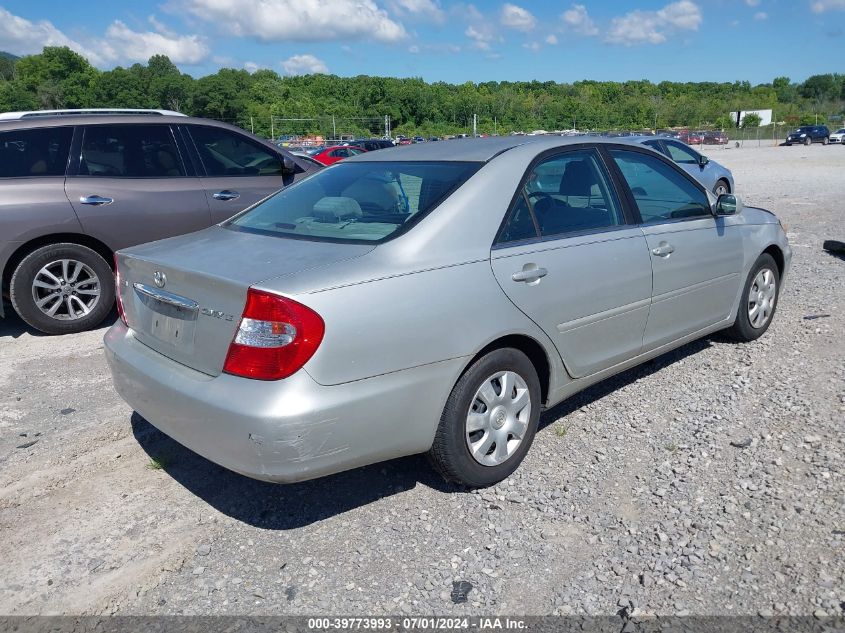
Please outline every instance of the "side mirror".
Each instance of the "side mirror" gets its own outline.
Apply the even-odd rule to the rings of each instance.
[[[704,167],[710,162],[708,157],[703,155],[699,155],[699,160],[698,162],[700,167]]]
[[[291,173],[295,172],[296,166],[295,162],[288,156],[282,156],[282,163],[283,173]]]
[[[721,194],[718,198],[713,208],[713,212],[715,216],[725,216],[738,214],[743,210],[743,204],[741,199],[739,196],[732,194]]]

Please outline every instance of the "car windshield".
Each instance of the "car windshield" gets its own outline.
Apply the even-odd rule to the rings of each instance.
[[[369,242],[384,241],[409,228],[428,213],[480,168],[480,163],[456,162],[367,162],[343,163],[321,171],[281,191],[257,206],[229,220],[225,226],[237,230],[273,235],[342,242]]]

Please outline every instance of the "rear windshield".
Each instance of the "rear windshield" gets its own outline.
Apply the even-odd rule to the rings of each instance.
[[[274,235],[343,242],[371,242],[384,241],[406,230],[422,218],[462,184],[481,167],[480,163],[454,162],[368,162],[342,163],[319,172],[287,188],[250,210],[230,220],[226,225],[232,229]]]

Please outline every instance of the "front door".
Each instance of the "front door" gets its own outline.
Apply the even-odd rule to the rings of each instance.
[[[213,223],[221,222],[286,186],[306,172],[297,167],[297,174],[284,174],[282,156],[240,133],[215,126],[186,125],[204,168],[201,180],[211,213]]]
[[[643,342],[643,350],[647,351],[727,319],[739,290],[743,253],[740,229],[732,218],[713,217],[709,198],[701,186],[658,157],[644,151],[614,149],[609,152],[620,170],[638,208],[653,270],[652,304]]]
[[[514,304],[543,329],[556,346],[571,376],[578,378],[603,370],[638,354],[648,315],[651,290],[651,265],[644,236],[638,228],[627,224],[617,197],[612,189],[601,159],[596,151],[578,149],[551,156],[534,165],[511,211],[491,256],[492,267],[499,284]]]

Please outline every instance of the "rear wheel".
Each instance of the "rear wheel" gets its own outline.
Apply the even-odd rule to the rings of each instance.
[[[50,334],[76,333],[90,329],[101,323],[110,311],[114,301],[114,286],[112,270],[108,264],[97,252],[78,244],[60,243],[39,248],[24,258],[13,273],[10,289],[12,304],[19,316],[28,324],[39,331]]]
[[[715,184],[713,192],[717,197],[721,195],[730,193],[730,187],[727,181],[723,179],[719,179]]]
[[[807,147],[808,146],[812,144],[812,138],[808,136],[807,136],[804,143]]]
[[[828,137],[824,137],[822,141],[823,145],[828,145],[829,142],[829,138]]]
[[[765,252],[756,261],[749,274],[741,296],[741,301],[734,324],[725,332],[729,337],[740,342],[750,342],[760,337],[767,331],[776,311],[779,294],[779,270],[773,258]]]
[[[539,420],[541,395],[539,379],[532,363],[520,350],[504,348],[489,353],[474,363],[463,375],[452,390],[443,412],[429,456],[431,462],[445,479],[471,487],[486,487],[502,481],[516,470],[532,444]]]

